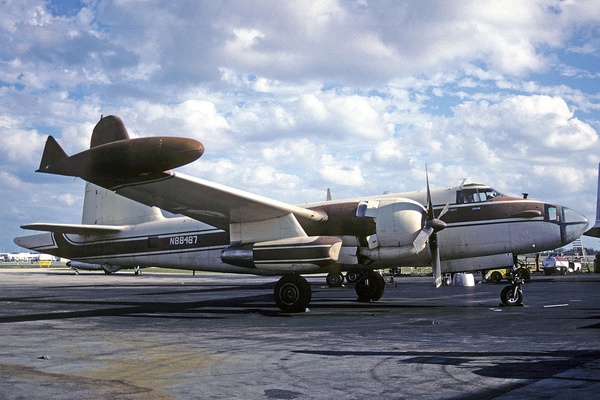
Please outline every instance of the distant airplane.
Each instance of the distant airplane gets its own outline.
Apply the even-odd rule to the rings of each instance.
[[[486,185],[466,184],[445,189],[430,190],[428,180],[426,190],[340,200],[329,200],[305,205],[291,205],[219,184],[183,175],[170,170],[198,159],[205,150],[201,143],[191,139],[168,137],[130,138],[122,121],[116,115],[101,118],[94,129],[89,150],[68,157],[51,135],[47,141],[38,172],[80,177],[87,181],[81,225],[38,223],[25,225],[21,228],[50,232],[14,238],[15,243],[26,248],[92,264],[127,267],[143,266],[281,276],[274,289],[275,303],[285,312],[303,312],[311,300],[311,286],[301,274],[328,273],[328,282],[342,282],[344,272],[353,277],[358,298],[364,301],[378,300],[383,294],[386,282],[376,270],[401,266],[433,266],[435,284],[440,287],[442,273],[484,270],[515,265],[516,255],[554,249],[570,243],[586,230],[588,222],[584,216],[564,206],[521,198],[508,197]],[[502,290],[501,301],[508,305],[521,304],[523,297],[518,283]],[[158,208],[180,216],[166,218]]]

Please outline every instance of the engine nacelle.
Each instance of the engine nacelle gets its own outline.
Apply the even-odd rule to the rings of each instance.
[[[423,205],[412,200],[401,198],[396,199],[362,202],[358,205],[357,217],[370,217],[374,218],[376,229],[376,233],[367,237],[370,249],[382,247],[399,247],[412,246],[415,239],[424,226],[427,214],[427,212]]]
[[[322,268],[337,262],[342,244],[342,238],[327,236],[313,236],[311,237],[298,237],[264,242],[237,244],[232,245],[223,250],[221,260],[226,263],[242,267],[291,272],[311,271],[317,268]]]

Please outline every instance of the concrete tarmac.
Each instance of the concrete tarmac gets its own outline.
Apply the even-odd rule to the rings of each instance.
[[[536,276],[524,288],[525,298],[523,307],[499,307],[499,293],[505,285],[481,284],[471,287],[444,286],[436,290],[431,278],[395,278],[397,285],[388,286],[381,302],[357,303],[353,286],[331,289],[324,285],[324,276],[308,277],[314,293],[309,312],[291,315],[280,313],[273,300],[272,291],[277,278],[216,274],[185,275],[145,272],[141,277],[125,271],[107,277],[104,273],[84,272],[77,276],[68,270],[18,269],[0,271],[0,399],[327,399],[578,399],[598,398],[600,391],[600,275]]]

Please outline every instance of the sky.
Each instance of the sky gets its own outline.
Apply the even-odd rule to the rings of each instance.
[[[22,230],[19,225],[34,222],[81,223],[84,183],[79,179],[36,173],[47,136],[53,135],[69,155],[88,149],[92,130],[101,115],[120,115],[132,137],[157,135],[190,137],[201,141],[207,149],[201,159],[178,170],[184,173],[295,204],[324,200],[329,187],[335,199],[424,189],[426,164],[432,189],[458,185],[464,180],[488,184],[502,193],[567,205],[595,221],[598,166],[600,159],[600,1],[548,1],[412,0],[398,1],[340,0],[268,1],[0,0],[0,252],[21,251],[12,238],[33,232]],[[584,246],[599,247],[594,240],[585,238]]]

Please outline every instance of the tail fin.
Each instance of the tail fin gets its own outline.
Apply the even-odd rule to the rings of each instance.
[[[596,219],[594,226],[584,233],[584,235],[594,237],[600,237],[600,165],[599,163],[598,183],[597,196]]]
[[[82,220],[82,224],[87,225],[128,225],[159,220],[164,218],[160,210],[155,207],[150,207],[121,196],[109,190],[102,188],[91,183],[86,183]]]
[[[122,120],[119,117],[112,115],[104,117],[101,117],[100,121],[95,126],[92,134],[90,148],[117,141],[129,139],[129,135]]]
[[[44,172],[50,165],[62,160],[68,158],[67,154],[52,136],[48,136],[43,153],[39,168],[36,172]]]

